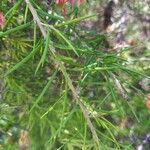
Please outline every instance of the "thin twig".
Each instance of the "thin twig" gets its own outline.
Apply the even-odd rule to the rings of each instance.
[[[85,106],[84,106],[80,100],[79,95],[78,95],[76,90],[72,83],[72,81],[69,76],[62,62],[57,60],[58,59],[54,59],[56,58],[56,53],[55,49],[52,45],[52,42],[50,46],[50,51],[51,51],[54,57],[53,60],[55,64],[55,66],[58,70],[59,68],[63,74],[64,75],[67,82],[68,86],[72,92],[73,96],[77,103],[79,105],[82,112],[85,118],[90,129],[94,140],[97,144],[100,149],[99,140],[99,139],[96,132],[94,127],[90,119],[87,111]],[[46,33],[47,35],[45,27],[43,27],[41,20],[39,18],[35,9],[32,5],[29,0],[24,0],[27,5],[28,5],[29,9],[33,16],[34,20],[37,24],[40,29],[41,32],[44,38],[46,38]]]

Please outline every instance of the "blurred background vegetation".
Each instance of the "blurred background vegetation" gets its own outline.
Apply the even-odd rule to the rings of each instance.
[[[9,150],[13,150],[17,149],[24,150],[79,150],[97,150],[101,149],[108,150],[114,149],[133,150],[146,150],[150,149],[150,106],[145,104],[147,100],[146,97],[150,90],[150,69],[149,64],[150,48],[150,5],[148,0],[140,1],[129,0],[119,1],[116,0],[112,1],[96,0],[70,1],[66,2],[59,0],[1,0],[0,3],[0,100],[0,149]]]

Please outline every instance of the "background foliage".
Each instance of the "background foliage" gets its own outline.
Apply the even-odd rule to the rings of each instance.
[[[102,24],[106,18],[99,11],[105,12],[109,2],[99,1],[95,1],[91,2],[85,1],[79,6],[65,3],[66,15],[65,17],[61,7],[53,1],[46,1],[30,0],[31,4],[27,5],[24,0],[12,1],[1,0],[0,11],[4,13],[5,19],[4,27],[0,31],[0,129],[0,148],[3,149],[47,149],[67,149],[71,150],[76,149],[90,150],[94,149],[126,149],[128,150],[137,148],[141,143],[144,149],[148,149],[148,144],[143,145],[142,140],[148,133],[150,129],[149,112],[145,105],[145,96],[149,91],[149,41],[148,37],[149,31],[146,23],[142,26],[140,20],[145,14],[145,4],[141,2],[135,4],[132,0],[127,3],[121,2],[111,9],[119,10],[123,10],[123,6],[127,6],[133,20],[128,23],[124,22],[125,27],[119,26],[112,30],[114,24],[121,20],[111,14],[112,20],[107,30],[103,30]],[[118,41],[117,37],[121,32],[124,38]],[[39,25],[43,28],[47,35],[42,34]],[[141,31],[143,36],[146,40],[141,42]],[[35,11],[40,22],[40,25],[38,24]],[[139,24],[134,24],[137,19]],[[91,121],[92,125],[89,124],[88,119]],[[128,15],[124,17],[130,18]]]

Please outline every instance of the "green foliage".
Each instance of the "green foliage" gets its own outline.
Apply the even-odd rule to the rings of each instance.
[[[144,105],[144,97],[142,92],[135,87],[133,82],[145,75],[141,70],[137,69],[132,65],[127,65],[128,60],[123,57],[123,53],[127,53],[130,49],[124,49],[118,52],[114,51],[107,52],[107,36],[103,33],[96,33],[93,31],[83,30],[80,25],[80,22],[86,19],[92,19],[96,15],[87,15],[76,18],[73,11],[76,11],[76,15],[84,15],[85,7],[82,11],[72,7],[68,10],[71,16],[66,20],[56,8],[54,4],[50,5],[52,13],[50,14],[40,1],[31,0],[33,6],[37,12],[43,27],[46,31],[46,38],[42,35],[38,25],[33,21],[33,17],[28,6],[21,0],[9,5],[7,1],[3,0],[1,3],[1,10],[4,12],[6,20],[5,27],[0,32],[0,64],[1,78],[5,86],[0,103],[0,148],[5,149],[17,149],[19,145],[18,141],[21,137],[21,129],[28,132],[29,143],[26,143],[29,149],[61,149],[67,150],[80,149],[88,150],[97,149],[124,149],[128,150],[133,149],[132,145],[127,137],[131,134],[143,134],[149,130],[150,123],[148,119],[149,114]],[[93,138],[91,131],[79,103],[82,103],[95,129],[99,139],[100,148]],[[70,82],[72,83],[79,97],[79,102],[75,100],[74,94],[70,87]],[[122,122],[127,118],[127,123],[123,127]],[[128,99],[122,96],[124,94],[128,95]],[[121,86],[120,90],[117,86]]]

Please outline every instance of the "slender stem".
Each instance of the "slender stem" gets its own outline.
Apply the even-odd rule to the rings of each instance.
[[[56,57],[56,53],[55,49],[52,45],[52,43],[51,43],[49,51],[50,50],[51,51],[54,57],[52,58],[55,64],[55,66],[58,70],[58,66],[59,68],[63,74],[67,82],[68,86],[72,92],[73,96],[77,103],[79,105],[82,112],[84,116],[91,131],[93,138],[97,145],[100,150],[99,139],[97,135],[96,131],[89,117],[88,112],[86,108],[82,103],[80,100],[79,96],[76,91],[75,87],[73,85],[72,81],[69,76],[67,72],[66,73],[66,69],[62,62],[57,60]],[[46,34],[47,34],[45,27],[42,24],[42,23],[39,18],[36,11],[32,5],[29,0],[24,0],[27,5],[28,5],[29,9],[33,16],[34,20],[37,24],[40,29],[41,32],[44,38],[46,38]]]

